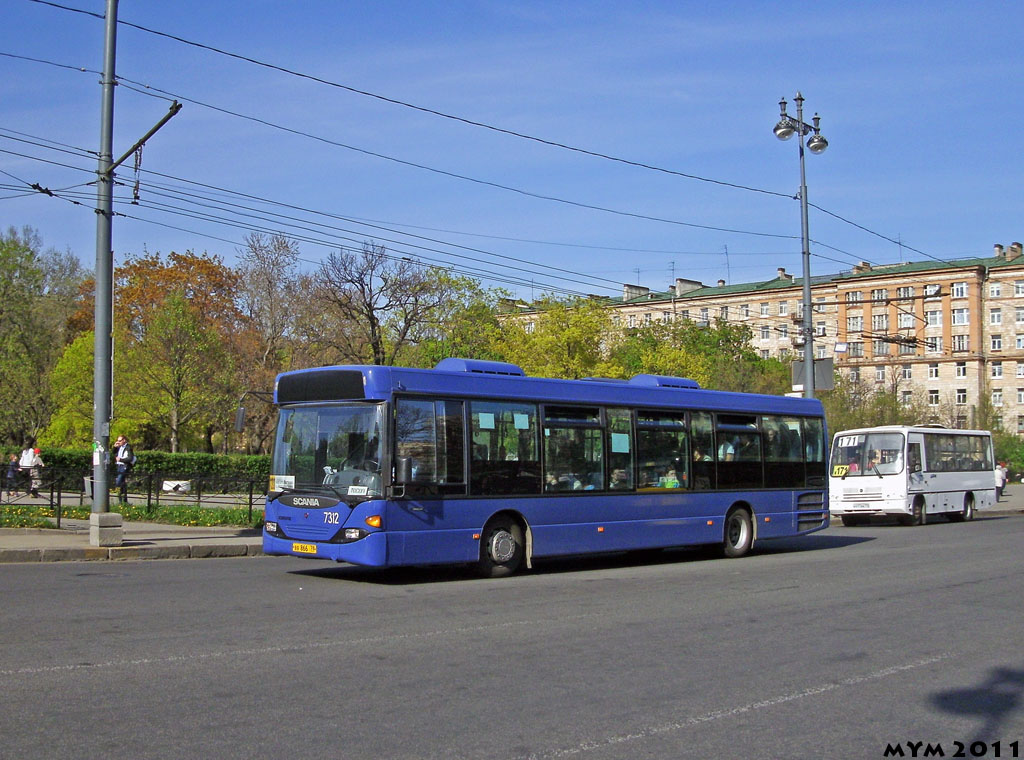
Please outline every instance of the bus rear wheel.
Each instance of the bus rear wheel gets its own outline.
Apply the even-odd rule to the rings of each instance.
[[[725,523],[723,546],[722,550],[725,557],[736,558],[744,556],[751,548],[753,544],[753,526],[750,512],[744,508],[736,508],[727,515]]]
[[[523,531],[520,525],[508,517],[498,517],[491,520],[485,527],[481,535],[480,559],[477,564],[477,572],[484,577],[501,577],[513,574],[521,565],[525,552],[525,545]]]
[[[969,521],[974,518],[975,508],[974,499],[972,494],[965,494],[963,508],[961,512],[951,513],[948,516],[951,521],[960,522]]]

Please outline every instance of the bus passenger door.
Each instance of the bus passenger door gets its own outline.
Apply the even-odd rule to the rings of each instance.
[[[914,493],[925,491],[923,459],[923,438],[921,434],[910,433],[908,437],[907,452],[907,461],[908,493]]]

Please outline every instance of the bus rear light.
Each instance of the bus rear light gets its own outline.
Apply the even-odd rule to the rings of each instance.
[[[372,515],[365,518],[364,522],[369,526],[375,528],[380,528],[382,525],[382,519],[380,515]]]

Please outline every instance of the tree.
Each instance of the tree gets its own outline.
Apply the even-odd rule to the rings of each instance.
[[[455,281],[440,270],[426,268],[415,261],[390,255],[383,246],[365,243],[360,253],[341,251],[330,254],[315,276],[303,279],[303,286],[308,292],[305,311],[301,318],[301,329],[308,348],[323,363],[345,363],[394,365],[403,353],[431,336],[445,305],[451,301],[456,290]]]
[[[299,244],[280,235],[268,236],[259,233],[252,233],[245,238],[246,247],[239,251],[240,264],[238,268],[239,302],[245,326],[233,334],[228,345],[234,357],[240,382],[235,394],[237,399],[246,390],[271,390],[277,373],[289,369],[295,355],[295,336],[299,301],[305,298],[300,291],[298,269]],[[276,417],[273,406],[262,404],[250,406],[250,413],[246,415],[245,445],[248,451],[262,452],[268,447]]]
[[[49,421],[52,409],[49,388],[49,374],[69,339],[66,321],[75,307],[75,294],[84,274],[72,254],[42,250],[42,242],[35,230],[26,227],[20,233],[13,228],[0,235],[0,387],[0,436],[9,443],[17,444],[28,438],[35,438]]]
[[[610,365],[606,360],[605,344],[612,327],[609,313],[601,302],[590,299],[559,300],[547,299],[542,301],[536,312],[528,316],[504,320],[492,344],[495,353],[503,359],[519,366],[529,375],[563,378],[578,378],[619,373],[619,369]]]
[[[187,434],[202,435],[207,420],[224,415],[225,398],[224,389],[229,384],[230,364],[220,336],[206,322],[198,306],[190,302],[182,291],[170,294],[148,320],[144,336],[128,349],[133,375],[127,379],[121,397],[126,413],[139,420],[160,421],[168,434],[170,451],[177,452]]]

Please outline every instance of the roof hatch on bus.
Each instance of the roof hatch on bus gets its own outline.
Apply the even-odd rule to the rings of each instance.
[[[700,385],[697,381],[687,378],[646,374],[638,374],[629,381],[631,385],[646,386],[691,389],[700,389]]]
[[[518,366],[510,363],[491,361],[456,358],[446,358],[438,362],[434,369],[440,371],[461,372],[520,377],[526,377],[525,372]]]

